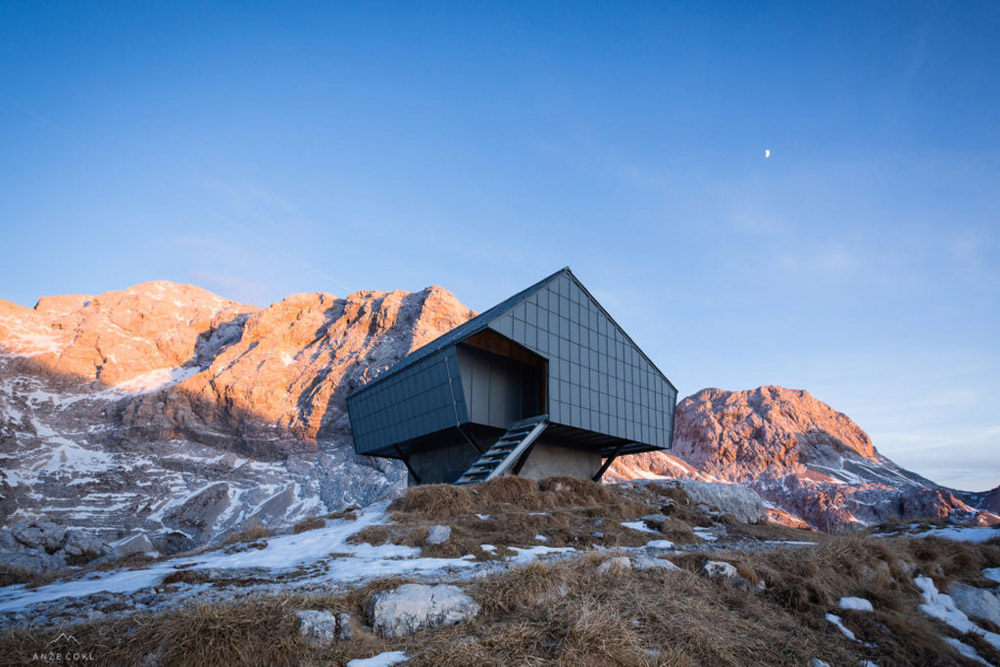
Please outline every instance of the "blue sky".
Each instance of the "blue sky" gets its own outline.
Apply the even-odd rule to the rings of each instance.
[[[108,291],[155,278],[194,283],[228,297],[264,306],[294,292],[446,287],[480,310],[568,264],[686,395],[708,385],[740,390],[770,383],[809,390],[868,429],[882,453],[936,481],[978,491],[1000,483],[1000,233],[1000,5],[994,2],[710,3],[36,3],[0,3],[0,297],[31,306],[40,294]]]

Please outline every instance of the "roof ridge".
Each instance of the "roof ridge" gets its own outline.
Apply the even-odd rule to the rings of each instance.
[[[482,312],[477,316],[454,328],[408,354],[399,361],[364,385],[356,389],[354,393],[362,392],[379,381],[393,375],[434,354],[454,342],[459,341],[478,332],[547,285],[556,278],[565,273],[575,278],[568,265]]]

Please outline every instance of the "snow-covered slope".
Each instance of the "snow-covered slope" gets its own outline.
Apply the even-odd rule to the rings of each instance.
[[[357,384],[474,314],[437,286],[418,293],[359,292],[341,300],[327,294],[297,294],[262,310],[229,301],[192,286],[155,281],[108,294],[41,298],[34,309],[0,301],[0,528],[36,518],[87,529],[108,542],[139,531],[148,533],[158,549],[171,554],[250,523],[278,524],[371,501],[403,484],[403,471],[385,461],[354,457],[344,400]]]

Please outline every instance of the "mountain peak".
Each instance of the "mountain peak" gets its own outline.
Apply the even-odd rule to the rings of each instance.
[[[765,474],[776,476],[824,465],[844,455],[879,461],[879,457],[868,434],[849,418],[805,391],[774,386],[763,386],[753,390],[730,391],[714,388],[704,389],[681,401],[677,407],[674,453],[712,475],[743,483]]]

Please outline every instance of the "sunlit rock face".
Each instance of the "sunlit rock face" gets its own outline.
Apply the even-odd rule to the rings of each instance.
[[[808,521],[813,527],[833,531],[899,519],[944,518],[990,522],[996,519],[990,514],[976,511],[977,495],[951,491],[902,468],[877,452],[869,436],[852,420],[804,391],[767,386],[753,390],[732,392],[709,387],[681,401],[676,408],[674,447],[670,453],[657,452],[623,458],[610,469],[611,479],[662,476],[746,484],[771,503]]]
[[[272,524],[370,501],[400,486],[406,477],[393,463],[354,456],[344,400],[355,387],[412,351],[475,315],[446,290],[435,286],[416,293],[361,291],[342,299],[326,293],[296,294],[263,309],[227,300],[196,287],[166,282],[152,282],[105,294],[43,297],[33,309],[0,300],[0,525],[35,517],[92,529],[109,541],[139,530],[150,533],[161,550],[172,551],[199,543],[251,520]]]
[[[264,309],[230,301],[191,285],[152,282],[104,294],[42,297],[33,309],[0,300],[0,528],[34,518],[87,530],[107,543],[144,532],[158,551],[170,553],[208,541],[250,522],[277,525],[373,500],[403,487],[405,472],[396,462],[354,456],[345,401],[350,392],[409,353],[475,315],[446,290],[433,286],[417,293],[362,291],[341,299],[326,293],[295,294]],[[772,504],[830,531],[896,517],[968,517],[985,524],[997,518],[974,508],[997,510],[999,493],[967,494],[943,489],[881,457],[858,425],[805,392],[764,386],[746,393],[706,389],[682,401],[677,408],[675,450],[621,458],[606,475],[609,480],[643,477],[677,477],[748,484]]]

